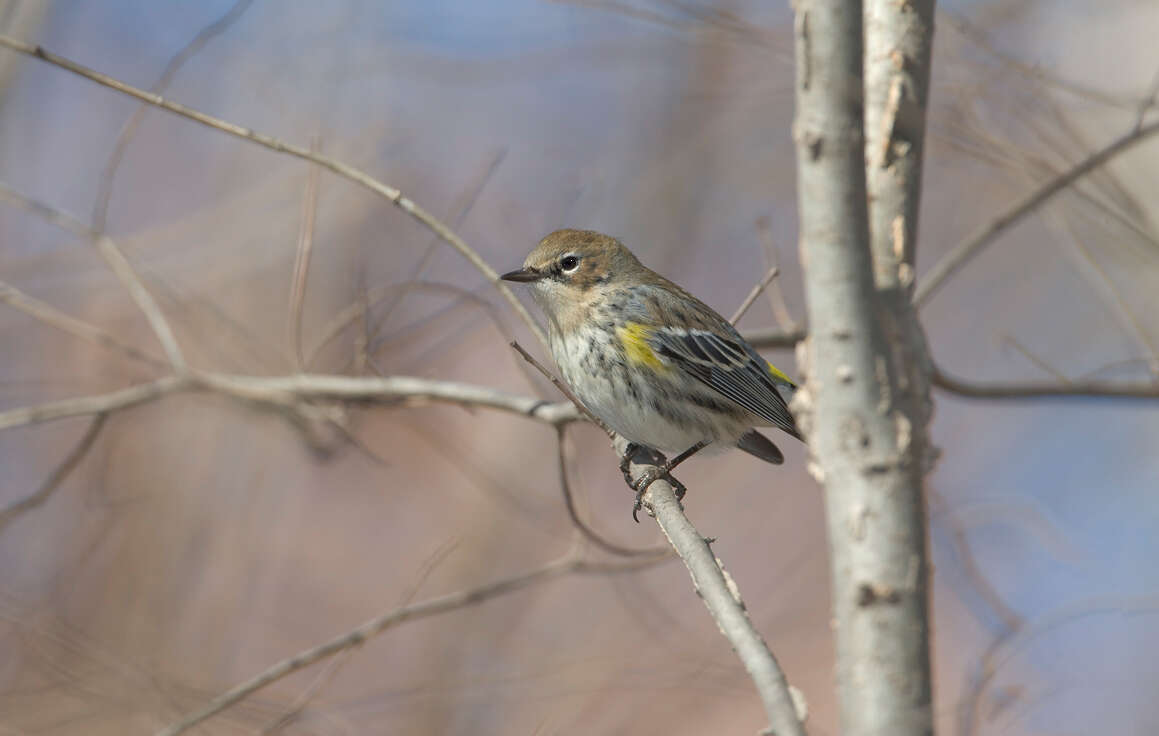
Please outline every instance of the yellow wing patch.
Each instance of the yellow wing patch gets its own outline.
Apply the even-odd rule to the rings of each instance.
[[[616,334],[626,352],[627,359],[629,364],[643,364],[654,370],[661,371],[669,370],[669,366],[653,351],[648,341],[651,331],[649,327],[643,324],[634,322],[628,322],[624,325],[616,328]]]
[[[796,385],[786,374],[772,364],[766,361],[769,372],[772,375],[777,379],[794,386]]]

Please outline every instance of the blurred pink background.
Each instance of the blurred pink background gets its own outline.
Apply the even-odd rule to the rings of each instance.
[[[314,449],[285,417],[202,394],[167,399],[114,415],[88,455],[49,502],[0,529],[0,734],[149,734],[267,666],[396,606],[529,570],[564,554],[575,536],[561,503],[552,429],[512,415],[446,406],[350,408],[349,421],[360,447],[329,435]],[[804,320],[795,227],[791,18],[787,6],[761,3],[342,2],[256,2],[177,71],[166,97],[302,146],[317,136],[323,150],[395,186],[451,225],[499,272],[516,267],[541,235],[566,225],[617,234],[646,262],[728,315],[774,258],[792,317]],[[1159,413],[1153,400],[968,401],[938,392],[933,438],[944,454],[930,478],[938,730],[955,734],[1153,734],[1159,727],[1159,615]],[[672,562],[630,575],[569,577],[383,634],[361,648],[286,679],[207,722],[196,734],[260,733],[309,697],[301,714],[276,729],[287,734],[755,733],[764,716],[748,678],[692,590],[685,568]],[[938,24],[918,271],[1032,188],[1130,128],[1158,70],[1159,6],[1150,1],[944,3]],[[922,313],[935,360],[953,374],[976,380],[1051,380],[1045,365],[1069,378],[1148,381],[1159,340],[1159,236],[1155,203],[1159,144],[1149,143],[1116,160],[1013,230],[964,270]],[[150,109],[116,174],[107,227],[145,277],[195,366],[270,377],[292,371],[286,316],[308,165]],[[394,291],[318,354],[311,371],[351,373],[360,339],[372,360],[359,370],[463,381],[556,400],[557,394],[508,348],[509,334],[544,354],[490,285],[464,259],[385,201],[334,175],[322,174],[302,333],[312,347],[337,313],[379,287],[438,284]],[[821,491],[805,471],[805,448],[785,443],[786,466],[774,470],[739,452],[695,459],[682,468],[688,513],[739,583],[753,619],[810,705],[810,734],[836,735]],[[2,51],[7,84],[0,110],[0,182],[89,221],[108,155],[135,102],[55,68]],[[233,3],[57,2],[45,3],[42,23],[5,31],[145,89],[176,53]],[[91,246],[8,204],[0,208],[0,280],[159,353],[143,317]],[[0,307],[0,410],[124,387],[155,373]],[[586,519],[619,544],[644,548],[662,541],[652,521],[635,525],[613,454],[596,428],[569,429],[572,483]],[[84,419],[0,431],[0,502],[32,493],[85,431]],[[776,326],[769,300],[759,300],[740,326]],[[767,354],[794,376],[792,350]]]

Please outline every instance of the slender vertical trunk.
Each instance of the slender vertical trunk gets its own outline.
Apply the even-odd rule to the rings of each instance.
[[[924,343],[908,300],[919,182],[886,211],[868,208],[866,164],[861,2],[846,0],[798,0],[796,9],[797,105],[794,135],[797,144],[800,238],[810,330],[804,357],[808,379],[798,404],[813,456],[811,469],[825,488],[831,558],[832,600],[837,650],[839,699],[844,733],[859,736],[921,736],[932,733],[926,550],[922,476],[927,464],[928,385]],[[881,110],[867,116],[871,124],[887,130]],[[907,171],[920,171],[920,124],[916,161]],[[896,255],[877,263],[880,245]],[[872,136],[869,151],[871,161],[882,141]],[[869,178],[876,194],[880,182],[876,172]],[[911,261],[908,279],[899,265]],[[875,39],[868,48],[880,51]],[[875,87],[873,105],[880,104]]]

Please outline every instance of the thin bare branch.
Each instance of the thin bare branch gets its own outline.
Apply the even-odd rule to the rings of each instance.
[[[108,264],[144,315],[151,328],[161,344],[174,371],[179,374],[185,374],[189,369],[169,322],[133,267],[113,240],[103,235],[96,238],[97,247]]]
[[[54,470],[37,491],[26,497],[10,504],[0,510],[0,534],[16,518],[46,502],[68,476],[80,463],[94,444],[106,422],[108,415],[103,413],[95,416],[77,444]]]
[[[943,11],[942,16],[948,22],[949,26],[1011,68],[1028,78],[1035,80],[1081,98],[1111,107],[1125,109],[1133,109],[1139,104],[1139,100],[1119,95],[1108,94],[1105,90],[1084,85],[1050,72],[1037,65],[1029,64],[1001,50],[991,42],[984,31],[973,24],[964,16],[951,11]]]
[[[779,736],[804,736],[805,708],[803,698],[790,687],[784,674],[768,646],[749,618],[736,585],[710,547],[707,539],[699,533],[686,516],[671,484],[661,477],[650,484],[646,496],[646,506],[657,521],[669,542],[689,570],[695,590],[740,659],[755,685],[769,720],[769,733]],[[638,479],[646,472],[655,472],[662,460],[642,451],[636,454],[629,468],[633,479]],[[613,447],[622,456],[628,444],[623,438],[616,438]]]
[[[1159,100],[1159,71],[1157,71],[1154,76],[1151,84],[1148,89],[1145,99],[1140,102],[1136,115],[1134,128],[1137,130],[1142,128],[1149,111],[1154,108]]]
[[[1086,158],[1064,173],[1047,182],[1021,199],[1003,213],[978,229],[974,233],[943,256],[939,262],[920,280],[914,299],[916,304],[923,305],[945,284],[948,279],[1004,232],[1043,205],[1054,196],[1088,173],[1159,132],[1159,121],[1130,131]]]
[[[1047,361],[1032,351],[1013,336],[1008,334],[1001,337],[1003,343],[1007,344],[1038,368],[1052,377],[1062,385],[1067,385],[1071,383],[1070,379],[1064,374],[1053,366]]]
[[[260,732],[263,736],[278,732],[301,715],[309,703],[349,660],[355,649],[347,649],[332,659],[303,691],[289,708]],[[415,578],[403,595],[400,605],[410,604],[428,576],[458,547],[458,541],[452,540],[441,545],[420,565]]]
[[[396,608],[368,621],[355,629],[279,662],[255,676],[213,699],[203,708],[159,731],[157,736],[176,736],[211,717],[227,709],[256,692],[293,673],[336,654],[361,645],[370,639],[402,623],[477,605],[492,599],[561,577],[574,574],[606,574],[635,571],[657,563],[655,559],[624,562],[612,565],[589,562],[569,554],[561,559],[525,573],[511,576],[494,582]]]
[[[109,393],[63,400],[0,412],[0,429],[46,422],[59,419],[114,411],[138,405],[178,392],[211,391],[233,399],[280,408],[311,400],[374,403],[404,403],[409,406],[432,402],[484,407],[516,414],[554,425],[577,421],[582,416],[571,402],[552,402],[510,394],[483,386],[405,376],[365,377],[302,374],[279,377],[263,377],[204,372],[198,372],[186,377],[170,376]]]
[[[728,322],[735,325],[751,307],[756,300],[760,295],[778,275],[779,270],[776,266],[772,266],[767,270],[765,274],[744,299],[732,316]]]
[[[408,292],[412,290],[424,290],[454,294],[482,308],[493,324],[509,341],[513,339],[507,326],[503,323],[496,306],[468,289],[450,284],[424,281],[395,284],[383,284],[370,288],[356,301],[348,305],[335,314],[321,330],[321,336],[309,351],[306,360],[307,369],[315,363],[320,353],[345,330],[353,324],[366,321],[366,313],[380,304],[394,291]],[[357,339],[364,341],[368,339],[365,334]]]
[[[164,350],[171,365],[177,373],[185,373],[188,368],[174,334],[164,314],[145,286],[139,275],[112,239],[99,233],[65,212],[42,202],[35,200],[0,182],[0,198],[35,214],[51,224],[73,233],[78,236],[95,243],[98,251],[144,315],[147,321]]]
[[[454,219],[453,226],[456,230],[461,227],[476,204],[489,182],[490,183],[506,156],[508,150],[504,148],[498,151],[487,164],[477,182],[468,189],[466,197]],[[385,308],[373,334],[367,333],[367,340],[370,352],[374,353],[378,346],[378,332],[409,293],[406,288],[397,291],[394,297]],[[436,235],[425,249],[418,263],[403,283],[418,283],[433,258],[440,240]]]
[[[567,513],[572,523],[582,536],[601,549],[616,555],[628,557],[667,556],[670,552],[665,548],[647,548],[647,549],[624,547],[608,540],[592,528],[580,517],[568,477],[567,460],[565,444],[566,425],[557,425],[557,458],[560,483]]]
[[[1124,332],[1137,342],[1140,348],[1150,356],[1148,366],[1153,377],[1159,378],[1159,348],[1121,291],[1069,220],[1052,212],[1046,212],[1045,219],[1069,241],[1084,267],[1081,272],[1093,289],[1111,309]]]
[[[0,412],[0,430],[78,416],[88,416],[113,412],[146,403],[189,386],[188,379],[173,376],[163,378],[109,393],[62,400],[28,407],[18,408]]]
[[[320,168],[315,164],[310,164],[306,186],[303,196],[299,235],[292,277],[288,324],[290,345],[296,371],[300,372],[306,369],[302,346],[302,320],[307,281],[314,237],[318,195]],[[314,137],[311,141],[311,152],[316,153],[320,152],[321,142],[319,137]]]
[[[746,331],[742,332],[742,336],[755,348],[793,348],[807,336],[804,328],[797,328],[788,330],[777,328],[766,328]]]
[[[305,711],[310,702],[329,684],[350,659],[355,650],[351,648],[341,652],[328,661],[321,670],[287,709],[258,732],[258,736],[268,736],[280,732],[300,717]]]
[[[101,85],[211,128],[260,145],[270,150],[313,162],[385,198],[433,232],[463,255],[504,297],[540,342],[546,345],[546,337],[542,329],[510,289],[499,278],[499,274],[473,249],[445,224],[403,194],[399,189],[381,182],[355,167],[325,155],[313,153],[306,148],[295,145],[206,114],[137,88],[48,51],[41,47],[0,34],[0,46],[41,60]]]
[[[1042,399],[1075,397],[1145,399],[1159,398],[1159,383],[1113,384],[1100,382],[1074,381],[1067,384],[975,382],[964,380],[948,374],[935,365],[933,376],[934,386],[962,397],[976,399]]]
[[[181,68],[187,62],[203,49],[208,42],[225,31],[245,13],[252,4],[254,0],[238,0],[226,13],[199,31],[190,42],[172,57],[151,89],[152,93],[163,94]],[[95,200],[92,221],[94,230],[103,233],[106,228],[108,210],[115,176],[129,144],[143,120],[149,105],[141,104],[123,127],[106,163]]]
[[[566,423],[580,419],[580,414],[570,402],[553,403],[528,397],[517,396],[486,387],[457,382],[435,380],[405,376],[361,377],[305,374],[272,378],[203,373],[196,376],[198,387],[215,390],[238,398],[263,402],[277,402],[289,399],[314,399],[343,401],[386,402],[404,400],[410,405],[429,401],[491,408],[522,415],[550,424]]]
[[[614,439],[616,435],[604,422],[589,411],[567,386],[543,366],[517,342],[513,341],[510,346],[551,382],[569,401],[580,413],[603,430],[608,437]]]
[[[780,328],[786,331],[795,331],[799,325],[790,312],[782,289],[779,281],[773,281],[766,291],[775,321]],[[779,248],[773,237],[770,217],[763,215],[757,218],[756,227],[762,243],[762,251],[766,264],[770,267],[779,267]]]
[[[71,316],[50,305],[22,292],[9,284],[0,281],[0,301],[32,317],[49,326],[105,348],[119,352],[130,358],[144,362],[154,367],[163,368],[168,367],[165,360],[121,341],[116,337],[100,328]]]

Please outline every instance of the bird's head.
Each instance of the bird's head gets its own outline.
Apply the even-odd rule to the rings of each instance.
[[[631,278],[639,278],[643,267],[633,254],[617,239],[594,231],[563,229],[547,235],[527,257],[522,269],[503,274],[500,279],[530,284],[535,301],[554,319],[565,317],[570,310],[586,308],[603,287],[612,287]]]

